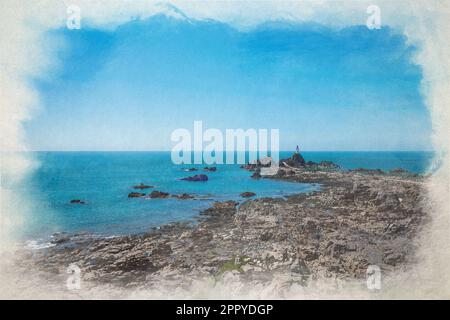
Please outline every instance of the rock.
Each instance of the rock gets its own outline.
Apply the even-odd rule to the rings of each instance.
[[[78,199],[74,199],[69,202],[72,204],[86,204],[86,202]]]
[[[257,164],[255,163],[249,163],[245,165],[241,165],[240,168],[245,169],[251,171],[253,171],[257,169]]]
[[[199,174],[197,175],[196,175],[184,178],[181,178],[181,180],[190,181],[208,181],[208,176],[203,174]]]
[[[184,169],[184,171],[190,172],[194,171],[198,171],[198,169],[196,168],[187,168],[189,169]]]
[[[133,198],[144,197],[145,195],[145,193],[133,192],[132,192],[128,194],[128,198]]]
[[[390,170],[390,173],[395,174],[404,174],[408,173],[408,171],[401,168],[397,168]]]
[[[418,177],[418,174],[416,173],[408,172],[410,171],[400,168],[396,168],[389,171],[389,173],[393,175],[396,175],[404,177]]]
[[[157,270],[157,268],[147,257],[139,255],[135,255],[137,256],[132,256],[120,259],[115,263],[114,268],[123,272],[138,271],[146,271],[148,272]]]
[[[179,199],[185,200],[186,199],[193,199],[194,197],[194,196],[187,193],[182,193],[184,194],[176,195],[172,195],[172,197]]]
[[[260,240],[263,241],[268,241],[273,238],[273,234],[270,232],[266,232],[262,234],[261,233]]]
[[[159,244],[156,248],[152,250],[151,255],[153,256],[157,255],[166,256],[171,254],[172,252],[171,246],[167,244]]]
[[[276,177],[280,178],[285,176],[286,175],[286,171],[280,168],[280,170],[279,168],[276,174]]]
[[[312,261],[318,259],[319,255],[318,255],[317,251],[313,250],[308,248],[309,249],[306,249],[302,252],[303,258],[306,261]]]
[[[52,235],[52,238],[51,243],[54,244],[60,244],[65,243],[70,241],[70,237],[68,234],[64,233],[56,233]]]
[[[215,167],[206,167],[205,166],[204,171],[214,172],[218,169]]]
[[[213,207],[215,209],[227,209],[232,208],[234,209],[238,204],[237,202],[230,200],[231,201],[219,202],[214,202]]]
[[[158,191],[154,190],[156,191],[152,191],[150,195],[148,196],[153,199],[154,198],[167,198],[169,195],[169,193]]]
[[[132,187],[135,189],[144,189],[153,188],[153,186],[143,184],[143,183],[140,184]]]
[[[301,167],[305,168],[309,170],[331,170],[329,169],[335,170],[340,168],[340,166],[336,164],[331,161],[322,161],[318,163],[311,161],[306,162],[300,153],[294,153],[290,158],[284,159],[280,161],[281,166],[286,166],[298,168]]]
[[[318,165],[319,168],[322,169],[336,169],[340,168],[340,166],[336,164],[331,161],[321,161]]]
[[[246,198],[255,196],[256,194],[252,192],[244,192],[240,194],[240,196]]]
[[[284,159],[280,161],[281,166],[282,165],[286,164],[291,167],[304,167],[306,163],[304,159],[300,153],[294,153],[290,158]]]
[[[379,174],[383,174],[384,172],[380,169],[372,169],[358,168],[356,169],[350,170],[348,171],[354,172],[366,174],[373,175]]]
[[[306,264],[303,260],[297,260],[290,266],[290,270],[291,272],[303,275],[309,275],[311,272],[307,265]]]
[[[251,178],[258,179],[262,177],[259,168],[258,170],[254,172],[251,176]]]
[[[394,265],[394,266],[404,261],[405,259],[404,254],[402,253],[390,251],[386,253],[383,258],[383,262],[389,265]]]

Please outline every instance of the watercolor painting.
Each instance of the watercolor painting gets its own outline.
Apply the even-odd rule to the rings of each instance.
[[[0,61],[1,145],[1,298],[6,299],[48,298],[53,299],[135,298],[140,299],[195,299],[449,298],[450,219],[449,212],[449,24],[450,6],[440,1],[179,1],[94,1],[1,1]]]

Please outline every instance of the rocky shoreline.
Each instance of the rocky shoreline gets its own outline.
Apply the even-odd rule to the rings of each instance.
[[[47,279],[64,282],[67,277],[66,268],[74,262],[81,270],[82,280],[93,285],[106,283],[126,287],[187,286],[192,279],[209,277],[216,280],[229,272],[248,281],[265,281],[275,272],[288,274],[290,280],[304,286],[317,279],[325,278],[348,279],[365,279],[368,265],[378,265],[384,273],[405,269],[414,264],[416,237],[429,218],[425,212],[425,177],[398,170],[386,173],[378,170],[360,170],[346,171],[332,166],[326,168],[313,164],[294,167],[288,165],[280,167],[277,174],[271,178],[307,183],[321,184],[321,190],[280,198],[245,199],[240,203],[232,201],[218,202],[203,212],[196,223],[172,223],[142,234],[112,238],[70,237],[55,237],[53,247],[32,251],[23,249],[16,263],[29,268],[38,269]]]

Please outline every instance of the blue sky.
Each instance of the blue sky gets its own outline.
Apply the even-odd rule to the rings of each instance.
[[[25,125],[29,147],[34,150],[170,150],[175,144],[169,140],[171,132],[179,127],[193,130],[193,120],[202,120],[205,128],[231,129],[238,128],[276,128],[280,130],[280,145],[282,150],[292,150],[297,144],[304,150],[430,150],[431,121],[419,91],[422,70],[411,62],[416,48],[407,45],[405,37],[386,27],[379,30],[370,30],[364,26],[355,26],[339,30],[327,28],[316,24],[290,24],[282,21],[266,23],[250,30],[240,31],[228,25],[213,21],[188,21],[159,16],[143,21],[132,21],[112,31],[86,29],[74,30],[64,29],[53,31],[51,35],[65,42],[57,56],[62,65],[43,80],[36,81],[43,108]]]

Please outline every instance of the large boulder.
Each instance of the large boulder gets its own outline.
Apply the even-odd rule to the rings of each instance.
[[[197,174],[199,175],[190,176],[190,177],[183,178],[180,180],[191,181],[208,181],[208,176],[203,174]]]

